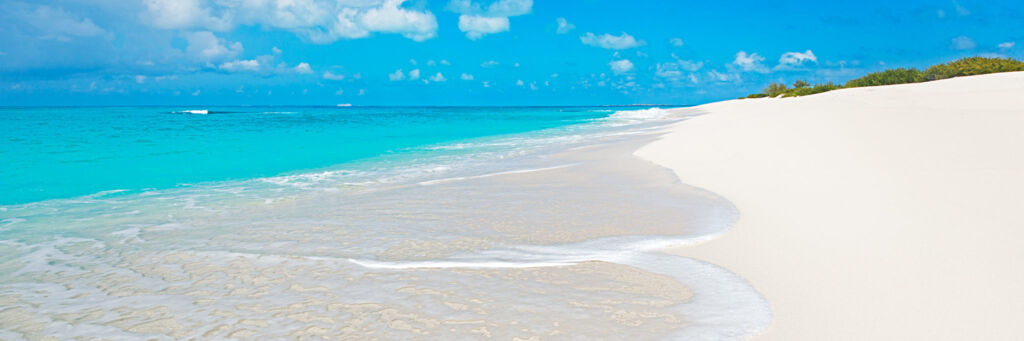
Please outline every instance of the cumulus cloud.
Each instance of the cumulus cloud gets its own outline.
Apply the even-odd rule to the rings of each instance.
[[[684,43],[682,39],[677,37],[678,38],[674,38],[670,39],[669,43],[673,46],[676,47],[681,47],[685,44]]]
[[[146,81],[147,77],[148,76],[142,75],[136,75],[134,78],[137,84],[142,84]]]
[[[813,63],[817,63],[818,59],[811,50],[807,50],[804,52],[788,52],[781,55],[778,66],[776,66],[776,69],[794,69],[809,62]]]
[[[186,53],[194,59],[202,61],[217,61],[234,58],[243,52],[243,47],[241,43],[237,42],[227,42],[226,40],[216,37],[211,31],[200,31],[196,32],[183,33],[182,35],[187,41]]]
[[[621,74],[629,72],[633,70],[634,66],[632,62],[627,59],[620,60],[615,60],[610,62],[609,65],[613,73],[617,74]]]
[[[1005,42],[998,44],[998,46],[1001,50],[1008,50],[1012,49],[1015,45],[1015,42]]]
[[[498,0],[485,7],[478,3],[468,0],[453,0],[447,5],[448,10],[461,14],[458,23],[459,30],[466,34],[467,39],[476,40],[486,35],[508,31],[510,27],[509,17],[527,14],[532,11],[532,0]]]
[[[388,75],[388,79],[391,81],[399,81],[405,79],[405,75],[403,71],[404,70],[399,69],[394,72]]]
[[[492,60],[488,61],[486,61],[481,63],[481,67],[486,68],[491,68],[495,67],[500,64],[496,61]]]
[[[222,63],[217,67],[221,70],[231,72],[239,72],[246,71],[255,72],[260,70],[260,64],[258,60],[254,59],[250,60],[235,60]]]
[[[322,79],[339,81],[344,79],[345,77],[344,75],[340,74],[335,74],[329,71],[327,71],[322,75]]]
[[[739,80],[739,75],[735,74],[728,73],[724,73],[713,70],[707,72],[707,77],[713,81],[720,82],[726,82],[735,80]]]
[[[694,73],[703,67],[703,62],[697,62],[689,60],[683,60],[674,54],[672,54],[673,62],[660,63],[656,64],[655,77],[662,78],[671,81],[677,82],[682,80],[687,77],[685,73],[689,73],[688,77],[693,82],[697,82]]]
[[[297,73],[304,74],[311,74],[314,72],[309,64],[305,62],[301,62],[293,68]]]
[[[616,36],[609,34],[596,35],[588,31],[585,35],[580,36],[581,42],[586,45],[594,46],[609,49],[620,50],[633,48],[645,45],[647,43],[642,40],[638,41],[632,36],[624,32],[620,35]]]
[[[415,69],[410,71],[409,70],[408,76],[409,80],[415,80],[419,79],[420,75],[420,71],[419,69]]]
[[[769,70],[762,64],[765,58],[755,53],[748,54],[744,51],[739,51],[736,55],[732,64],[739,68],[740,70],[748,72],[756,72],[765,73]]]
[[[100,37],[110,40],[114,38],[113,34],[95,24],[90,18],[77,16],[58,7],[16,2],[3,5],[2,10],[15,19],[21,21],[20,25],[27,26],[37,38],[66,42],[76,38],[83,38]]]
[[[429,77],[429,80],[435,82],[444,82],[447,80],[440,71],[433,76]]]
[[[460,76],[460,79],[468,81],[474,80],[474,76],[471,74],[466,73],[462,73]]]
[[[418,42],[436,37],[437,25],[435,16],[431,12],[408,9],[402,6],[405,0],[371,0],[349,1],[321,0],[144,0],[144,8],[140,19],[154,27],[165,29],[192,29],[218,31],[228,31],[239,25],[253,25],[290,31],[315,43],[329,43],[342,39],[353,39],[366,37],[375,32],[398,34]]]
[[[470,15],[460,15],[458,23],[458,27],[460,31],[465,32],[467,38],[474,40],[481,39],[484,35],[508,31],[510,26],[509,18],[505,17],[489,17]]]
[[[952,39],[952,47],[957,50],[967,50],[974,49],[978,44],[972,39],[968,37],[964,36],[960,36]]]
[[[569,23],[565,18],[561,18],[561,17],[556,19],[557,26],[556,33],[559,34],[565,34],[574,29],[575,29],[575,25]]]

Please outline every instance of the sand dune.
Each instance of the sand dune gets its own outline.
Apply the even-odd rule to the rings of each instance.
[[[1024,337],[1024,173],[1024,72],[968,77],[916,84],[841,90],[802,98],[742,100],[715,103],[682,110],[707,113],[676,125],[665,137],[637,151],[636,155],[673,169],[682,181],[721,194],[736,204],[742,215],[734,229],[719,238],[700,245],[669,250],[728,268],[749,280],[770,302],[776,319],[760,340],[1018,340]]]

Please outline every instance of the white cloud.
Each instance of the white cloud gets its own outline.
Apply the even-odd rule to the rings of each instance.
[[[433,76],[429,77],[429,80],[435,82],[444,82],[447,80],[440,71]]]
[[[516,85],[519,86],[523,86],[524,84],[525,83],[521,80],[517,80]]]
[[[682,47],[684,44],[683,40],[680,38],[677,37],[675,38],[670,39],[670,44],[675,47]]]
[[[275,45],[272,49],[273,54],[278,55],[282,54],[283,51],[277,47]]]
[[[723,73],[713,70],[707,72],[707,75],[711,80],[719,82],[725,82],[733,80],[738,80],[739,76],[735,74]]]
[[[405,75],[403,71],[404,70],[399,69],[394,72],[388,75],[388,79],[391,81],[399,81],[405,79]]]
[[[609,63],[611,70],[616,74],[621,74],[629,72],[633,70],[634,66],[632,62],[626,59],[616,60]]]
[[[312,74],[313,72],[310,65],[306,62],[302,62],[300,63],[294,67],[295,72],[302,74]]]
[[[1003,50],[1008,50],[1012,49],[1015,45],[1015,42],[1005,42],[998,44],[998,47]]]
[[[779,60],[779,65],[774,68],[776,69],[793,69],[803,65],[808,62],[817,63],[818,59],[811,50],[807,50],[804,52],[789,52],[782,54]]]
[[[195,59],[203,61],[216,61],[234,58],[243,52],[243,47],[241,43],[237,42],[232,43],[217,37],[211,31],[201,31],[197,32],[183,33],[182,35],[187,41],[186,53]]]
[[[344,79],[346,77],[342,74],[335,74],[329,71],[323,73],[322,79],[339,81]]]
[[[435,66],[436,64],[437,63],[433,60],[428,60],[427,65],[428,66]]]
[[[409,71],[408,76],[409,80],[416,80],[420,78],[420,71],[419,69],[416,69]]]
[[[510,23],[508,17],[488,17],[462,14],[459,18],[458,26],[461,31],[466,33],[466,37],[472,40],[476,40],[481,38],[485,35],[490,34],[508,31],[510,27]]]
[[[733,64],[743,71],[750,71],[764,73],[768,72],[768,69],[761,63],[766,59],[756,53],[747,54],[745,51],[741,51],[736,54]]]
[[[460,79],[468,81],[474,80],[474,76],[471,74],[466,73],[462,73],[460,76]]]
[[[557,25],[558,25],[556,31],[557,34],[565,34],[574,29],[575,29],[575,25],[574,25],[570,23],[564,18],[560,18],[562,17],[556,19]]]
[[[260,71],[260,64],[258,60],[254,59],[252,60],[236,60],[225,62],[219,65],[219,69],[230,72],[253,71]]]
[[[449,66],[452,64],[449,61],[442,59],[440,62],[441,65]]]
[[[966,16],[971,14],[971,11],[969,10],[965,7],[961,5],[956,1],[954,1],[955,10],[959,16]]]
[[[508,31],[510,27],[509,17],[522,15],[532,12],[532,0],[499,0],[492,3],[484,9],[481,5],[470,0],[452,0],[446,8],[451,11],[460,13],[458,24],[460,31],[465,32],[467,38],[474,40],[481,39],[484,35]]]
[[[496,61],[492,60],[488,61],[486,61],[481,63],[481,67],[486,68],[491,68],[495,67],[500,64]]]
[[[961,50],[967,50],[974,49],[978,44],[972,39],[968,37],[964,36],[960,36],[952,39],[952,45],[954,49]]]
[[[487,88],[491,87],[490,82],[488,81],[482,81],[481,84],[483,87]]]
[[[102,37],[108,40],[115,39],[113,34],[95,24],[90,18],[77,16],[57,7],[17,2],[3,4],[0,10],[14,19],[23,22],[14,24],[28,26],[36,29],[33,34],[36,38],[66,42],[76,38]],[[5,21],[9,20],[7,15],[3,15]]]
[[[453,0],[448,3],[447,9],[454,12],[465,14],[484,15],[494,17],[504,17],[517,16],[527,14],[532,11],[532,0],[497,0],[492,3],[485,9],[478,3],[468,0]]]
[[[201,94],[201,90],[197,90],[195,91],[190,95],[195,96],[199,96]]]
[[[353,39],[366,37],[375,32],[398,34],[418,42],[436,37],[437,25],[435,16],[428,11],[411,10],[401,7],[405,0],[353,0],[349,1],[323,0],[144,0],[144,9],[140,19],[152,26],[165,29],[195,29],[219,31],[228,31],[240,25],[257,25],[262,27],[286,30],[316,43],[329,43],[342,39]]]
[[[617,50],[628,49],[646,45],[646,42],[642,41],[638,41],[632,36],[624,32],[618,36],[614,36],[610,34],[596,35],[589,32],[584,35],[580,36],[581,42],[587,45],[599,47],[607,49],[613,49]]]
[[[675,63],[660,63],[656,65],[656,69],[655,76],[661,78],[676,79],[682,77],[683,73],[678,68]]]
[[[142,75],[136,75],[134,78],[137,84],[142,84],[146,81],[147,77],[148,76]]]

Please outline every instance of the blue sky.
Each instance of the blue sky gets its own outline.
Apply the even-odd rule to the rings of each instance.
[[[0,0],[0,100],[5,105],[128,105],[145,104],[200,105],[232,104],[329,105],[346,102],[358,105],[549,105],[650,103],[693,104],[731,98],[758,91],[771,81],[841,82],[864,73],[892,67],[920,67],[972,55],[1024,57],[1024,3],[1017,1],[874,1],[845,2],[749,1],[712,2],[708,1],[516,0],[43,0],[24,2]]]

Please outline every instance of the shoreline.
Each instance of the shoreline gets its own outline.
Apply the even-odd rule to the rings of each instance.
[[[1016,262],[1024,257],[1024,239],[1019,212],[1024,212],[1024,157],[1019,156],[1019,146],[1024,145],[1024,72],[954,78],[924,83],[839,90],[802,98],[733,100],[674,110],[678,113],[705,113],[674,125],[660,139],[637,150],[634,155],[673,170],[681,182],[717,193],[737,206],[741,215],[735,226],[720,237],[698,245],[669,248],[666,253],[703,260],[737,273],[768,299],[775,319],[757,340],[844,340],[897,339],[912,340],[1013,339],[1020,336],[1013,326],[1024,313],[1024,269]]]

